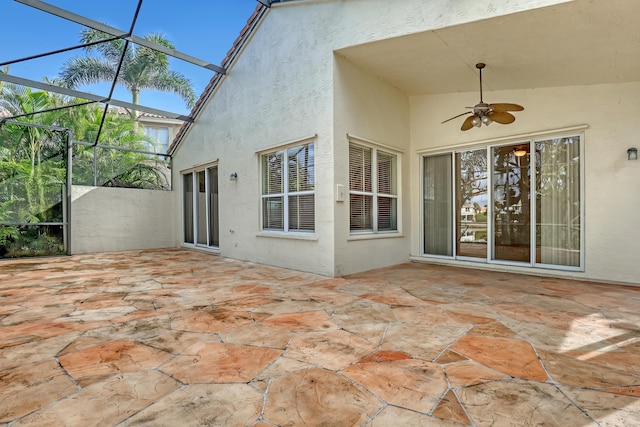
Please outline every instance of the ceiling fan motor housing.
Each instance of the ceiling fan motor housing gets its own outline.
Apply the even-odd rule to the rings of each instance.
[[[525,108],[517,104],[508,103],[488,104],[483,101],[482,72],[486,65],[485,63],[477,63],[476,67],[479,71],[480,95],[480,102],[473,107],[473,115],[468,117],[461,126],[461,130],[464,131],[471,129],[473,127],[481,127],[483,123],[488,126],[494,121],[501,124],[507,124],[515,122],[515,117],[508,111],[521,111]],[[460,114],[442,122],[443,123],[471,113],[471,112]]]

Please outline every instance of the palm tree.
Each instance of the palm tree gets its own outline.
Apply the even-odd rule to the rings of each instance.
[[[177,94],[183,99],[190,109],[195,104],[196,96],[189,79],[177,72],[170,70],[168,58],[166,54],[141,46],[130,44],[126,51],[117,82],[125,87],[132,96],[132,103],[138,105],[141,90],[155,90]],[[67,61],[64,65],[60,75],[63,84],[70,88],[75,88],[81,85],[113,81],[125,46],[125,42],[122,38],[90,46],[86,49],[89,54],[95,49],[101,56],[74,57]],[[103,40],[111,36],[96,30],[88,29],[81,32],[81,42],[85,44]],[[172,43],[164,36],[158,33],[152,33],[144,36],[146,40],[171,49],[175,49]],[[136,112],[130,112],[132,118],[136,118]]]

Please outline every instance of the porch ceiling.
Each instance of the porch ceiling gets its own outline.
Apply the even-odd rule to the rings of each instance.
[[[488,64],[483,77],[485,90],[490,91],[637,81],[640,77],[640,2],[636,0],[575,0],[563,4],[425,32],[340,49],[337,53],[385,80],[409,95],[422,95],[474,91],[478,90],[476,63],[483,62]]]

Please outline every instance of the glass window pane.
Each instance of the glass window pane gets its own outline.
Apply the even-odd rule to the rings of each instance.
[[[424,158],[424,250],[426,254],[453,256],[452,237],[453,230],[452,221],[452,175],[451,154],[442,154]]]
[[[397,230],[397,198],[378,197],[378,231],[393,231]]]
[[[310,191],[314,189],[314,144],[311,143],[306,145],[294,147],[288,149],[288,191],[292,192],[305,191]]]
[[[536,196],[536,213],[537,247],[536,262],[546,264],[570,266],[576,267],[580,265],[581,230],[580,199],[580,138],[575,136],[535,142],[538,185]]]
[[[276,230],[284,230],[284,215],[283,197],[267,197],[263,198],[263,229]]]
[[[372,190],[372,149],[354,144],[350,144],[349,153],[349,172],[350,190],[354,191],[371,192]]]
[[[279,194],[283,193],[283,173],[284,175],[283,166],[284,168],[283,159],[283,152],[264,154],[262,157],[262,171],[263,175],[262,180],[262,195],[275,194]]]
[[[313,194],[301,195],[289,196],[289,203],[288,207],[289,213],[289,231],[314,231],[315,227],[315,199]]]
[[[379,151],[377,153],[377,160],[378,184],[377,193],[382,194],[397,195],[397,166],[396,157],[397,156]]]
[[[373,197],[368,195],[350,194],[350,231],[369,231],[373,230]]]
[[[166,153],[170,143],[169,138],[169,127],[154,127],[144,126],[144,132],[145,136],[149,139],[151,143],[149,149],[154,152],[161,153]]]

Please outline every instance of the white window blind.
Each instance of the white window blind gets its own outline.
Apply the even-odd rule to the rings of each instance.
[[[350,200],[350,231],[355,232],[370,232],[397,231],[397,200],[398,196],[397,189],[397,156],[377,149],[357,144],[351,143],[349,149],[349,178]]]
[[[315,231],[315,181],[314,158],[314,143],[304,144],[262,155],[262,226],[263,230],[286,231]]]

